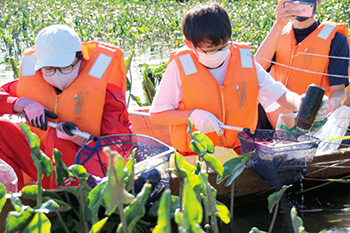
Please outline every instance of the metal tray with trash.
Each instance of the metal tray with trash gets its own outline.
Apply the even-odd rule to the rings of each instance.
[[[241,142],[241,154],[245,154],[252,151],[255,151],[245,165],[257,171],[262,178],[271,186],[276,187],[291,184],[302,179],[306,174],[311,164],[320,141],[318,138],[313,137],[293,132],[273,130],[268,130],[258,129],[253,132],[247,129],[239,133],[238,136]]]

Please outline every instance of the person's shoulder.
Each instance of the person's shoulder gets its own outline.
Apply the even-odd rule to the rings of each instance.
[[[347,45],[349,46],[347,37],[341,33],[337,32],[336,32],[334,37],[333,39],[333,43],[337,43]]]

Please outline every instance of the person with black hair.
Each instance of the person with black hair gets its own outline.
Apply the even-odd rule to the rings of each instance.
[[[195,128],[208,136],[215,145],[235,149],[239,154],[240,142],[235,131],[222,129],[222,124],[255,129],[258,116],[257,112],[258,100],[265,108],[276,101],[293,112],[301,101],[300,95],[289,91],[280,83],[275,81],[260,65],[255,62],[251,52],[249,43],[235,42],[231,40],[232,29],[229,17],[225,9],[217,4],[207,4],[198,6],[190,10],[185,16],[182,23],[182,30],[185,37],[184,41],[185,46],[171,53],[167,68],[153,102],[150,110],[152,123],[170,125],[171,144],[183,155],[191,155],[190,143],[191,139],[187,131],[187,118],[191,119]]]
[[[256,55],[256,59],[264,69],[268,71],[274,79],[281,82],[289,89],[299,94],[305,93],[309,85],[313,83],[324,88],[329,99],[327,113],[332,112],[342,105],[346,98],[346,93],[345,88],[349,83],[349,42],[348,33],[345,24],[326,21],[322,23],[315,18],[315,8],[320,5],[322,0],[280,0],[276,8],[276,20],[270,32],[258,49]],[[266,109],[268,119],[274,129],[281,113],[287,114],[292,112],[282,107],[278,103],[274,103],[270,107]],[[301,16],[306,7],[312,7],[311,15],[305,16]],[[264,112],[261,110],[261,117],[264,117]]]

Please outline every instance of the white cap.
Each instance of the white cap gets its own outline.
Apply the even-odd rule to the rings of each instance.
[[[35,69],[36,71],[46,66],[65,67],[71,64],[74,60],[77,51],[81,51],[82,49],[81,41],[74,29],[66,25],[51,25],[41,30],[38,35],[35,42],[35,54],[36,60]]]

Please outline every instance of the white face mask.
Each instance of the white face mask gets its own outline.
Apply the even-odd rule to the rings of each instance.
[[[66,88],[70,86],[71,83],[75,80],[78,75],[79,70],[81,61],[79,61],[74,67],[71,73],[67,74],[63,74],[58,70],[56,70],[55,74],[51,76],[43,75],[45,74],[42,75],[45,81],[51,85],[61,90],[65,90]]]
[[[229,50],[230,49],[227,49],[223,51],[218,51],[217,53],[208,55],[204,53],[200,52],[197,52],[198,57],[198,61],[205,66],[209,68],[216,68],[220,66],[225,60],[228,54]]]

